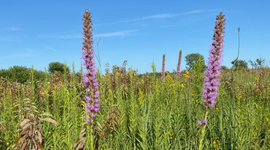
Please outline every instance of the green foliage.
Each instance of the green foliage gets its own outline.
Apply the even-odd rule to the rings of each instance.
[[[230,69],[226,66],[221,66],[221,69],[223,70],[227,70]]]
[[[43,141],[42,132],[43,134],[42,122],[44,121],[52,123],[56,125],[58,125],[56,121],[51,118],[50,118],[53,115],[47,114],[49,113],[40,114],[37,109],[37,108],[33,102],[29,99],[23,99],[16,106],[20,108],[17,113],[19,114],[19,118],[21,118],[19,125],[20,129],[16,131],[19,132],[19,136],[16,142],[17,143],[12,146],[12,149],[16,150],[23,149],[30,149],[32,148],[37,149],[41,149],[44,147],[42,146],[44,139]],[[47,117],[46,118],[43,117],[45,116]],[[48,117],[47,116],[51,116],[49,117]]]
[[[230,63],[235,64],[233,69],[247,69],[248,67],[248,63],[244,60],[235,60]]]
[[[14,82],[16,81],[20,83],[23,83],[29,80],[30,78],[31,69],[26,67],[20,66],[14,66],[7,69],[1,69],[0,72],[0,77],[2,77],[10,80]],[[45,73],[41,71],[34,70],[34,80],[36,81],[40,80],[44,80],[45,78]]]
[[[193,65],[193,71],[197,74],[204,72],[206,67],[204,63],[203,57],[199,57],[195,62]]]
[[[85,102],[83,97],[85,88],[81,81],[81,75],[77,76],[74,69],[71,75],[62,75],[56,74],[51,78],[47,78],[42,82],[23,83],[17,85],[5,79],[0,79],[0,149],[11,149],[12,145],[16,144],[16,140],[20,138],[20,144],[29,140],[41,143],[44,150],[51,149],[90,149],[89,144],[96,149],[198,149],[200,133],[202,128],[197,123],[197,119],[202,117],[203,111],[201,97],[203,78],[203,65],[199,59],[194,65],[194,69],[179,76],[175,73],[167,73],[164,83],[156,75],[155,67],[152,63],[153,73],[144,74],[139,76],[130,68],[127,72],[124,68],[114,67],[113,73],[108,73],[104,76],[98,73],[101,108],[94,121],[94,128],[92,129],[85,122]],[[269,98],[270,94],[270,69],[266,68],[259,69],[252,69],[234,70],[234,82],[232,86],[229,70],[225,70],[221,72],[219,91],[216,107],[209,112],[209,118],[203,145],[207,149],[270,149],[270,118],[269,114],[270,108]],[[33,137],[33,139],[23,139],[25,135]],[[57,122],[58,126],[50,124]],[[53,120],[44,118],[53,118]],[[232,90],[232,98],[230,93]]]
[[[52,73],[58,72],[62,74],[64,74],[65,70],[65,65],[66,67],[66,72],[69,73],[70,71],[69,67],[67,67],[64,63],[56,62],[51,62],[49,65],[48,69],[49,73],[54,74]]]
[[[189,55],[185,56],[186,66],[187,64],[187,70],[193,70],[195,62],[200,59],[202,64],[203,64],[204,68],[203,66],[204,69],[206,67],[204,59],[204,56],[198,53],[193,53],[191,54],[187,54]]]
[[[193,76],[194,80],[194,82],[197,84],[192,84],[193,90],[194,91],[193,94],[193,99],[197,100],[197,101],[201,99],[202,92],[201,88],[202,90],[203,84],[203,73],[205,70],[205,65],[202,60],[202,57],[198,57],[200,58],[194,63],[194,69],[192,71]]]
[[[259,58],[257,58],[254,62],[251,60],[249,60],[249,62],[253,68],[259,68],[263,67],[265,63],[265,59]]]

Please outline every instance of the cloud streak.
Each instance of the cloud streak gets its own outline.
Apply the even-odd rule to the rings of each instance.
[[[82,39],[83,35],[82,34],[78,34],[73,32],[66,31],[68,32],[65,32],[57,33],[53,34],[40,36],[39,38],[48,38],[65,39]],[[92,36],[97,37],[115,37],[119,36],[122,37],[129,36],[133,34],[138,31],[140,30],[137,29],[133,29],[135,30],[126,30],[114,32],[103,33],[99,34],[95,34]],[[53,48],[47,45],[43,45],[47,48],[54,51],[58,51]]]
[[[57,50],[47,45],[44,45],[47,49],[57,52]]]
[[[132,35],[130,34],[134,34],[133,33],[138,31],[138,29],[134,29],[136,30],[128,30],[115,32],[107,33],[98,34],[94,34],[94,37],[106,37],[121,36],[122,37]]]
[[[139,18],[126,20],[116,22],[108,23],[104,23],[96,24],[97,26],[100,25],[118,24],[125,23],[140,21],[154,19],[167,19],[176,17],[181,16],[193,14],[197,14],[207,12],[214,11],[217,9],[214,9],[210,10],[197,10],[191,11],[180,13],[174,13],[176,14],[170,13],[159,14],[155,15],[147,16]]]

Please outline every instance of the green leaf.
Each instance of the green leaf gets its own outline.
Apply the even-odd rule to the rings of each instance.
[[[46,116],[53,117],[53,115],[48,112],[43,112],[45,113],[40,114],[40,116]]]
[[[58,125],[58,123],[54,120],[50,118],[38,118],[42,121],[46,121],[52,123],[56,125]]]
[[[24,125],[30,121],[31,120],[27,119],[24,119],[20,124],[21,127],[26,126]]]

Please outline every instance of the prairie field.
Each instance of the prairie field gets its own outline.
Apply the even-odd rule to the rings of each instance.
[[[85,120],[85,102],[83,98],[85,91],[81,76],[76,75],[75,71],[69,74],[46,74],[46,81],[34,81],[33,77],[23,84],[14,82],[1,78],[0,87],[0,139],[1,143],[0,149],[11,149],[20,140],[30,140],[38,142],[41,137],[43,149],[72,149],[84,145],[87,150],[91,146],[100,149],[198,149],[200,135],[202,128],[198,125],[197,120],[203,118],[202,94],[203,78],[203,73],[194,71],[186,71],[181,73],[179,78],[176,73],[167,73],[164,82],[160,78],[160,73],[156,72],[154,63],[152,64],[153,72],[139,75],[130,68],[120,67],[115,67],[104,75],[97,73],[99,84],[101,106],[96,118],[92,130]],[[205,149],[270,149],[270,122],[269,118],[270,68],[260,68],[258,69],[245,69],[234,71],[226,70],[221,73],[220,80],[219,93],[215,107],[210,110],[203,144]],[[29,136],[21,136],[27,134]]]
[[[16,66],[7,70],[0,70],[0,149],[17,150],[37,149],[52,150],[92,150],[96,149],[107,150],[178,150],[182,149],[191,150],[225,150],[229,149],[258,150],[266,150],[270,148],[270,68],[262,64],[266,61],[258,58],[255,63],[251,61],[253,69],[247,68],[247,62],[236,59],[232,61],[233,67],[229,69],[221,65],[222,59],[225,18],[222,12],[217,16],[207,66],[204,63],[204,59],[199,54],[187,55],[186,60],[190,67],[189,69],[180,71],[182,49],[179,53],[177,71],[171,72],[165,72],[165,54],[163,55],[162,72],[157,72],[155,63],[149,64],[152,68],[151,73],[140,74],[135,70],[126,67],[127,61],[121,66],[115,66],[106,69],[104,74],[100,68],[96,68],[95,57],[98,63],[100,58],[94,56],[93,41],[91,15],[86,9],[83,19],[83,34],[82,63],[80,71],[77,73],[74,62],[71,69],[65,64],[54,63],[54,67],[59,66],[61,71],[52,71],[53,64],[49,66],[48,71],[35,71],[33,66],[29,69]],[[197,59],[188,63],[188,58],[193,58]],[[238,38],[240,29],[238,28]]]

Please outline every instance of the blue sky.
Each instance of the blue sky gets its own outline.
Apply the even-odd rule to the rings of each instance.
[[[153,60],[156,65],[157,71],[161,71],[162,55],[166,53],[166,71],[171,71],[176,70],[179,50],[182,49],[183,54],[181,70],[185,69],[185,63],[184,58],[187,54],[198,53],[204,55],[206,61],[208,58],[208,53],[212,40],[213,31],[216,17],[220,12],[224,12],[226,20],[223,65],[231,68],[231,62],[237,56],[238,43],[237,28],[241,27],[241,49],[239,59],[246,60],[254,60],[261,57],[266,60],[268,66],[270,59],[270,23],[269,19],[270,9],[270,1],[266,0],[255,1],[253,0],[247,0],[243,1],[239,0],[230,1],[196,0],[172,0],[168,1],[162,0],[138,0],[134,1],[126,0],[78,0],[80,1],[62,0],[55,1],[49,0],[45,1],[37,0],[14,0],[12,1],[0,1],[0,69],[6,69],[15,65],[30,67],[33,65],[36,70],[43,70],[51,62],[66,62],[70,68],[74,60],[76,70],[80,69],[81,60],[82,34],[82,18],[86,8],[91,12],[92,16],[95,51],[99,50],[102,70],[104,72],[105,68],[105,64],[121,66],[124,60],[127,60],[128,66],[136,70],[140,73],[151,72],[151,64]]]

